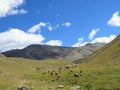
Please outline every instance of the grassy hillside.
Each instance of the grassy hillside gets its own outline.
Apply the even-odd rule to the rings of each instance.
[[[82,65],[71,63],[73,62],[68,62],[61,60],[43,60],[39,61],[35,60],[28,60],[20,58],[7,58],[3,57],[5,58],[0,58],[0,90],[17,90],[17,87],[20,86],[26,86],[32,89],[29,90],[32,90],[74,90],[116,90],[120,90],[120,67],[118,66],[99,66],[95,67],[83,66],[86,64],[80,64]],[[61,85],[65,87],[61,89],[57,88],[60,84]],[[79,87],[78,86],[82,89],[75,89],[75,87]],[[79,76],[74,76],[77,75]]]
[[[89,63],[96,64],[105,65],[103,64],[108,65],[120,65],[120,36],[117,37],[117,38],[103,48],[99,51],[92,55],[89,59]]]
[[[101,49],[96,52],[86,59],[87,63],[90,65],[118,65],[119,67],[120,63],[120,36],[117,37],[117,38],[105,46]],[[79,59],[77,62],[81,62]]]

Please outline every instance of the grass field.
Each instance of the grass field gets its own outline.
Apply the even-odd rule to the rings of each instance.
[[[75,86],[79,86],[82,88],[80,89],[75,89],[78,90],[120,90],[120,66],[112,65],[109,66],[107,65],[102,66],[98,65],[90,65],[92,66],[85,64],[75,64],[71,62],[67,62],[63,60],[43,60],[39,61],[35,60],[28,60],[20,58],[8,58],[2,57],[4,58],[0,58],[0,90],[17,90],[17,87],[20,86],[26,86],[30,88],[31,88],[31,90],[73,90]],[[61,89],[55,87],[61,85],[65,87]],[[77,77],[73,76],[76,74],[80,74],[81,72],[81,75]]]

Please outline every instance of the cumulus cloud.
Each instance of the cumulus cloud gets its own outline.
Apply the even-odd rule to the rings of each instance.
[[[23,31],[19,29],[11,29],[8,31],[0,33],[0,51],[4,51],[12,49],[20,49],[25,47],[31,44],[38,44],[43,43],[41,42],[45,39],[42,35],[38,34],[34,34],[26,33]]]
[[[62,46],[62,41],[60,40],[51,40],[46,43],[47,45],[58,46]]]
[[[97,38],[90,42],[93,43],[108,43],[112,41],[112,40],[116,38],[116,35],[111,35],[107,37],[101,37]]]
[[[48,23],[40,22],[39,23],[35,25],[28,30],[29,33],[35,33],[42,30],[41,29],[41,28],[46,26],[47,24]]]
[[[98,28],[97,29],[93,29],[90,33],[88,38],[90,39],[88,40],[92,40],[97,33],[97,32],[101,30]]]
[[[25,32],[22,30],[15,28],[16,29],[11,29],[5,32],[1,32],[0,35],[0,52],[3,51],[5,51],[13,49],[21,49],[29,45],[34,44],[43,44],[55,46],[62,46],[62,41],[60,40],[51,40],[45,43],[44,44],[45,36],[44,38],[41,34],[37,34]]]
[[[24,4],[24,0],[0,0],[0,18],[3,17],[5,17],[9,15],[22,14],[28,13],[27,12],[27,10],[25,10],[22,8],[19,7],[23,4]]]
[[[84,37],[82,37],[78,39],[78,42],[71,46],[74,47],[80,47],[85,45],[89,42],[84,42]]]
[[[50,31],[56,30],[56,29],[60,27],[60,24],[56,24],[55,26],[52,26],[50,23],[40,22],[39,23],[33,26],[25,32],[25,30],[23,30],[15,28],[16,29],[12,28],[14,29],[11,28],[11,29],[4,32],[1,32],[0,35],[0,52],[2,51],[6,51],[12,49],[20,49],[25,47],[31,44],[44,44],[56,46],[62,46],[62,43],[64,43],[60,40],[51,40],[45,43],[44,41],[45,37],[44,37],[39,33],[43,27],[44,28],[45,28],[49,30]]]
[[[64,26],[68,28],[72,25],[71,24],[70,22],[66,22],[61,25]]]
[[[105,44],[110,42],[117,37],[115,36],[117,35],[111,35],[107,37],[106,36],[104,37],[100,37],[96,38],[93,40],[88,42],[84,42],[84,38],[83,37],[78,39],[78,42],[71,46],[74,47],[80,47],[86,45],[88,43],[94,43],[92,44],[97,43],[105,43]]]
[[[108,21],[108,25],[112,26],[116,26],[119,27],[120,25],[120,19],[119,12],[115,12],[112,16],[110,20]]]

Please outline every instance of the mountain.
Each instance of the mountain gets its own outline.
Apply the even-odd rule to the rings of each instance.
[[[40,60],[30,60],[22,58],[16,58],[0,57],[0,90],[15,90],[19,87],[24,87],[23,89],[25,88],[37,90],[54,90],[58,89],[65,90],[75,90],[79,89],[84,90],[120,90],[120,36],[117,37],[117,38],[108,44],[104,46],[103,44],[86,44],[85,46],[77,48],[65,47],[56,47],[44,45],[31,45],[23,49],[19,50],[19,49],[6,52],[14,56],[15,55],[18,57],[25,57],[35,58],[34,54],[35,55],[37,56],[41,55],[42,57],[40,58],[50,58],[50,56],[55,58],[60,58],[60,57],[68,59],[68,56],[70,59],[70,57],[74,59],[75,57],[80,56],[81,58],[81,52],[84,57],[83,53],[91,53],[93,50],[98,49],[83,61],[85,62],[76,64],[75,63],[63,60],[54,59]],[[99,50],[100,47],[104,47],[100,49]],[[60,87],[62,86],[63,88]]]
[[[7,51],[2,53],[4,55],[8,57],[19,57],[31,59],[35,59],[39,60],[46,59],[61,59],[73,61],[75,60],[82,59],[86,58],[97,50],[104,46],[106,44],[95,43],[97,44],[91,44],[89,43],[82,47],[63,47],[57,46],[41,45],[31,45],[23,49],[19,49]]]
[[[113,41],[106,45],[102,48],[97,51],[86,59],[87,63],[90,65],[120,65],[120,35],[113,40]],[[79,62],[81,62],[81,60],[76,61]],[[84,59],[83,61],[85,61]]]
[[[54,57],[55,53],[57,57],[61,57],[58,55],[66,55],[66,57],[71,55],[71,59],[78,55],[78,56],[82,55],[80,54],[82,51],[82,54],[87,52],[87,53],[92,51],[92,49],[98,49],[98,45],[104,47],[96,51],[87,58],[84,63],[80,63],[76,64],[75,63],[63,60],[54,59],[40,60],[30,60],[22,58],[16,58],[0,57],[0,90],[15,90],[19,87],[27,87],[28,89],[41,90],[47,90],[51,89],[54,90],[58,89],[65,90],[79,90],[77,89],[86,90],[120,90],[120,36],[117,37],[117,38],[110,43],[105,46],[100,44],[87,44],[83,47],[76,48],[64,47],[57,47],[42,45],[31,45],[25,48],[20,50],[16,50],[8,51],[13,53],[13,51],[17,51],[13,55],[29,56],[34,57],[34,53],[36,55],[37,53],[43,55],[46,57],[45,53],[49,55],[52,53],[53,53],[53,58]],[[52,54],[51,54],[51,56],[52,58]],[[60,87],[63,86],[63,88]]]
[[[0,54],[0,57],[6,57],[2,54]]]

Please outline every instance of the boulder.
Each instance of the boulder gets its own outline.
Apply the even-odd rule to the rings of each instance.
[[[21,87],[20,85],[17,90],[30,90],[29,87],[23,86]]]
[[[59,85],[55,87],[56,89],[63,88],[65,87],[63,85]]]
[[[81,87],[79,86],[74,86],[69,88],[72,90],[79,90],[77,89],[81,90]]]

